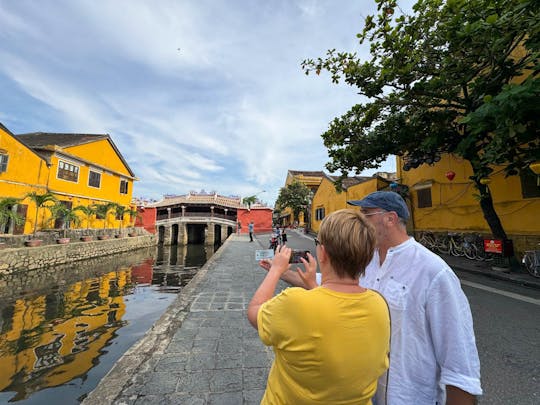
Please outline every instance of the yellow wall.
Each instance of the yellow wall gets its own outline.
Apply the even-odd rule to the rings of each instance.
[[[349,187],[340,193],[336,191],[335,187],[331,179],[324,177],[314,197],[311,212],[312,224],[312,228],[315,232],[319,231],[322,220],[316,220],[316,210],[324,207],[325,216],[340,209],[350,208],[353,206],[347,205],[347,201],[352,200],[360,199],[372,192],[376,191],[387,184],[376,178]]]
[[[398,173],[402,183],[410,187],[413,210],[413,217],[415,230],[454,231],[472,231],[489,234],[491,233],[482,213],[479,202],[475,196],[478,192],[469,178],[473,173],[469,163],[458,157],[451,155],[443,155],[441,161],[431,166],[424,164],[417,168],[402,172],[402,163],[399,158],[397,163]],[[516,176],[505,178],[501,167],[494,167],[494,171],[490,178],[491,182],[489,186],[493,197],[495,209],[507,234],[534,235],[540,234],[540,198],[522,199],[520,177]],[[432,207],[426,208],[418,208],[418,202],[416,186],[431,183]],[[449,180],[445,175],[448,171],[452,171],[456,174],[454,180]]]
[[[100,140],[98,141],[64,148],[65,151],[71,154],[96,163],[97,164],[111,169],[127,176],[131,175],[113,148],[108,140]]]
[[[51,165],[49,185],[49,190],[59,196],[59,199],[72,202],[72,207],[83,205],[85,206],[110,202],[116,203],[126,207],[130,207],[133,187],[133,180],[127,177],[124,177],[117,174],[62,155],[55,154],[51,158]],[[79,166],[79,172],[78,181],[75,182],[58,178],[58,166],[59,160]],[[101,173],[101,180],[99,189],[88,185],[89,179],[89,174],[91,170]],[[114,219],[114,214],[112,213],[107,217],[106,228],[115,228],[120,226],[120,221]],[[90,228],[103,228],[104,224],[102,220],[93,217],[88,224]],[[128,180],[128,194],[120,194],[120,183],[121,179]],[[109,157],[110,163],[107,167],[117,166],[121,161],[115,153]],[[82,222],[79,227],[87,228],[87,219],[81,214]],[[113,150],[108,143],[102,145],[104,155],[108,155],[106,148]],[[87,152],[85,159],[94,162],[95,160]],[[129,226],[129,221],[126,215],[122,226]],[[90,151],[96,151],[93,147]],[[90,146],[90,144],[79,147]]]
[[[41,193],[46,191],[46,184],[49,170],[45,160],[40,157],[35,153],[17,140],[11,133],[0,126],[0,152],[9,156],[8,160],[7,171],[0,173],[0,199],[10,197],[17,198],[21,198],[28,193],[33,192]],[[24,227],[24,233],[32,233],[35,214],[35,205],[28,201],[22,202],[28,205],[27,220]]]

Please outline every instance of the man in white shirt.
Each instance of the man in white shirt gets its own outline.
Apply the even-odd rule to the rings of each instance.
[[[360,200],[347,202],[352,205],[359,206],[376,230],[377,249],[360,282],[362,286],[379,291],[386,299],[390,307],[392,330],[389,374],[380,379],[374,401],[375,405],[443,405],[467,405],[476,403],[476,396],[482,394],[480,382],[480,367],[469,303],[462,290],[457,276],[441,258],[407,235],[406,222],[409,217],[409,212],[404,200],[395,192],[377,191]],[[316,286],[315,279],[316,275],[288,270],[281,278],[294,285],[309,288]]]

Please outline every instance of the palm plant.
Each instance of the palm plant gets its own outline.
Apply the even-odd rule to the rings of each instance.
[[[123,224],[124,215],[130,212],[132,210],[128,207],[126,207],[119,204],[115,204],[114,208],[115,212],[117,218],[119,218],[119,234],[122,234],[122,230]]]
[[[46,203],[56,203],[57,201],[56,197],[52,193],[48,192],[43,194],[39,194],[36,192],[30,192],[25,195],[24,199],[30,199],[36,205],[35,217],[33,234],[33,238],[35,239],[37,230],[38,214],[40,208],[48,208],[52,205]]]
[[[110,211],[116,208],[117,204],[116,203],[108,202],[110,203],[97,204],[92,207],[96,210],[95,211],[97,216],[103,218],[103,228],[105,229],[107,222],[107,218]]]
[[[0,199],[0,233],[3,233],[4,226],[11,220],[15,225],[20,225],[25,222],[23,217],[22,217],[14,211],[13,211],[12,207],[16,205],[20,200],[12,197],[8,197],[6,198]]]
[[[130,217],[130,227],[134,227],[137,217],[140,217],[140,215],[137,209],[130,209],[126,212]],[[136,234],[136,232],[132,231],[133,232],[128,235],[130,236],[135,236]]]
[[[255,203],[257,200],[256,196],[254,195],[250,196],[249,196],[242,199],[242,203],[248,207],[248,210],[250,210],[251,205]]]
[[[135,221],[140,215],[137,209],[130,209],[126,212],[130,217],[130,226],[133,227],[135,223]]]
[[[70,223],[74,223],[77,227],[80,224],[81,220],[77,213],[77,209],[72,209],[60,201],[57,202],[57,203],[49,208],[52,215],[51,220],[57,219],[61,220],[62,237],[66,238],[66,232],[68,228]]]
[[[86,219],[86,227],[87,233],[90,226],[90,221],[92,216],[96,214],[96,211],[95,206],[90,205],[86,206],[80,205],[82,206],[78,206],[73,209],[75,211],[81,211],[84,215]]]

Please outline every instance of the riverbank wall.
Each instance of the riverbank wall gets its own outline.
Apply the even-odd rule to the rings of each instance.
[[[34,247],[4,248],[0,250],[0,277],[18,272],[61,265],[78,261],[116,254],[156,245],[156,236],[152,234],[131,237],[117,238],[102,240],[97,240],[86,242],[72,242],[65,244],[57,244]]]

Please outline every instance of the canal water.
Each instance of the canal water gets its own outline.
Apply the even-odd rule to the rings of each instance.
[[[141,249],[124,254],[93,259],[55,268],[42,269],[0,278],[0,404],[14,403],[23,404],[78,404],[92,390],[120,357],[149,329],[219,246],[190,245]]]

